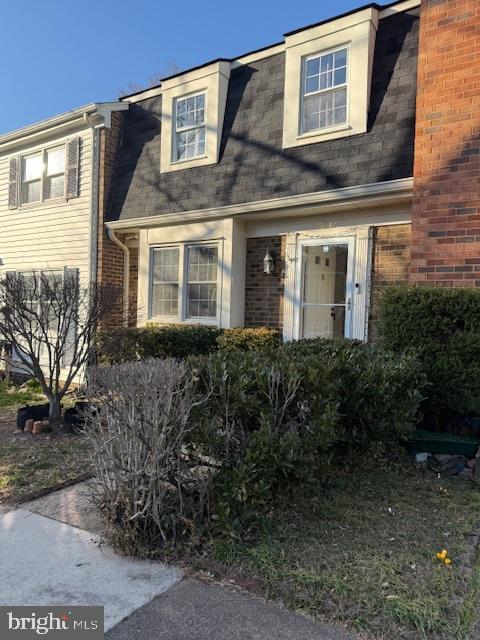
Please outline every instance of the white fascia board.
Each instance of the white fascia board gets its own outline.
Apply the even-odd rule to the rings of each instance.
[[[129,104],[120,102],[105,102],[103,103],[91,103],[87,105],[41,121],[13,131],[0,136],[0,154],[11,150],[19,146],[32,143],[46,137],[53,137],[71,129],[83,126],[90,126],[88,118],[94,115],[98,115],[103,122],[104,126],[110,127],[111,113],[115,111],[124,111],[129,108]]]
[[[362,207],[369,206],[379,206],[383,204],[408,200],[412,197],[413,185],[413,177],[341,188],[317,192],[297,195],[207,209],[202,209],[130,219],[110,221],[105,223],[107,227],[116,230],[123,230],[165,226],[197,221],[248,215],[267,212],[272,212],[276,215],[286,214],[291,215],[295,209],[313,207],[317,213],[321,211],[330,211],[348,206],[355,206],[362,202]]]

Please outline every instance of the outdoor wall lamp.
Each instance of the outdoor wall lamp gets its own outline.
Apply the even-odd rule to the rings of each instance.
[[[272,255],[268,249],[263,260],[263,270],[266,275],[271,275],[273,272],[274,264],[274,260]]]

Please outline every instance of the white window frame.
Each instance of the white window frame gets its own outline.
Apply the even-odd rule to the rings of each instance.
[[[207,90],[201,90],[196,92],[180,96],[174,98],[173,111],[174,115],[172,149],[172,164],[188,162],[206,157],[207,141]],[[189,125],[178,128],[177,125],[178,103],[189,98],[194,98],[203,95],[204,97],[204,117],[203,124],[198,125]],[[189,131],[197,130],[203,128],[205,132],[204,145],[204,153],[179,159],[178,156],[178,134]]]
[[[163,324],[173,323],[180,324],[202,324],[216,326],[220,326],[222,301],[223,244],[218,241],[196,241],[187,242],[160,244],[150,245],[149,250],[148,306],[148,322]],[[189,317],[187,312],[188,308],[188,249],[199,246],[217,249],[217,288],[216,315],[212,317]],[[153,301],[153,257],[156,249],[170,249],[179,248],[178,294],[178,312],[176,316],[156,316],[152,315]]]
[[[21,154],[18,161],[19,173],[19,179],[17,184],[19,184],[18,192],[19,200],[19,208],[37,206],[45,202],[56,202],[65,200],[66,173],[67,151],[67,146],[65,142],[61,144],[57,144],[34,151]],[[64,195],[46,199],[45,194],[46,186],[48,178],[61,175],[63,174],[52,174],[52,176],[47,176],[47,153],[62,148],[64,149],[64,169],[63,173],[64,179]],[[41,157],[42,168],[40,176],[40,199],[30,202],[24,201],[23,185],[25,184],[23,177],[23,159],[38,155],[42,156]]]
[[[349,120],[349,109],[350,65],[350,47],[349,42],[335,47],[320,51],[302,58],[301,65],[301,85],[299,115],[300,113],[299,130],[299,136],[317,135],[320,133],[327,133],[345,128],[348,124]],[[305,98],[311,96],[332,93],[339,89],[346,88],[345,119],[342,123],[337,123],[330,126],[320,127],[319,128],[306,130],[304,126],[305,116]],[[311,92],[306,92],[306,73],[307,61],[315,59],[320,59],[324,56],[344,50],[346,51],[346,79],[344,84],[337,85]]]

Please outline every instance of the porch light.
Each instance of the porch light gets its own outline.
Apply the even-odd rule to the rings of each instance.
[[[274,265],[274,261],[272,256],[269,250],[267,250],[267,252],[263,260],[263,270],[266,275],[271,275],[273,272]]]

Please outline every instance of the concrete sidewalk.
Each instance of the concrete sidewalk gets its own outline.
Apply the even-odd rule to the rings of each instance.
[[[184,579],[162,595],[138,610],[125,620],[113,628],[105,637],[109,640],[354,640],[352,636],[338,628],[313,622],[302,616],[260,600],[247,594],[229,590],[217,585],[205,584],[196,580]]]
[[[100,545],[100,538],[96,535],[24,509],[19,509],[0,515],[0,573],[2,581],[1,605],[97,605],[105,607],[105,628],[109,629],[137,609],[165,591],[182,578],[181,572],[160,563],[129,559],[116,555],[109,549]]]
[[[112,640],[264,640],[354,640],[340,628],[315,623],[304,617],[245,593],[192,579],[184,578],[181,571],[159,563],[120,557],[101,544],[101,520],[89,500],[87,483],[81,483],[24,504],[23,508],[0,514],[0,572],[3,587],[0,605],[77,605],[88,604],[104,606],[106,637]]]

